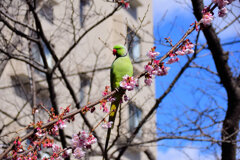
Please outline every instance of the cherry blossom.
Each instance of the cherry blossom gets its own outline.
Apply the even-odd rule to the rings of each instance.
[[[146,85],[151,86],[152,80],[152,78],[145,78],[145,80],[144,81]]]
[[[144,68],[147,72],[151,74],[154,69],[152,66],[153,65],[145,65]]]
[[[189,48],[186,48],[184,51],[185,54],[190,54],[194,53],[194,50]]]
[[[57,153],[61,152],[62,148],[59,146],[55,144],[53,144],[52,147],[53,152]]]
[[[148,53],[147,51],[147,56],[152,59],[155,59],[160,53],[159,52],[155,52],[156,47],[153,47]]]
[[[102,124],[102,128],[105,129],[111,128],[113,123],[111,120],[110,122],[106,122]]]
[[[109,111],[107,105],[107,100],[104,99],[100,101],[101,107],[100,105],[100,110],[103,109],[103,113],[104,112],[108,113]]]
[[[213,3],[216,3],[220,9],[224,7],[228,4],[229,4],[229,1],[227,0],[213,0]]]
[[[39,136],[37,137],[41,137],[45,136],[45,132],[39,127],[36,128],[37,131],[35,135]]]
[[[72,146],[75,148],[79,147],[84,148],[88,148],[93,144],[97,142],[96,138],[92,135],[85,131],[81,131],[81,132],[78,133],[80,134],[74,134],[72,137]]]
[[[120,82],[120,88],[121,86],[124,90],[125,89],[129,91],[133,90],[137,83],[137,80],[133,77],[128,76],[130,75],[126,75],[122,78],[124,79]]]
[[[71,154],[71,151],[69,150],[65,150],[62,154],[62,158],[66,158],[70,156],[69,155]]]
[[[110,97],[106,100],[109,102],[114,102],[116,99],[117,98],[111,97]]]
[[[86,152],[82,150],[83,149],[79,147],[75,149],[74,150],[73,156],[77,159],[80,159],[85,156],[85,154]]]
[[[207,12],[205,13],[204,13],[202,18],[200,22],[204,24],[203,25],[207,26],[211,25],[211,21],[212,22],[214,18],[212,14],[213,13]]]
[[[60,129],[62,129],[66,127],[65,121],[64,120],[60,120],[56,123],[58,123]]]
[[[167,64],[171,64],[175,62],[178,62],[179,60],[179,58],[177,57],[173,57],[169,59],[166,63]]]
[[[162,76],[167,75],[170,68],[171,67],[166,67],[164,66],[159,70],[157,75],[160,76]]]
[[[176,55],[182,55],[180,56],[184,55],[194,53],[194,50],[192,48],[194,47],[194,43],[193,45],[188,39],[186,40],[185,40],[183,44],[178,51],[175,52]]]
[[[227,7],[222,7],[224,8],[219,9],[218,14],[219,17],[223,17],[226,16],[227,12],[228,12],[226,8]]]
[[[53,140],[48,138],[44,140],[43,143],[43,147],[46,148],[52,148],[53,144]]]
[[[129,98],[125,93],[124,97],[123,95],[124,101],[128,101],[129,99]]]
[[[185,51],[179,50],[175,52],[175,54],[180,55],[185,55],[187,53],[183,52]]]

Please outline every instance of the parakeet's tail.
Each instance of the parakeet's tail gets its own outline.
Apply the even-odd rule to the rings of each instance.
[[[108,145],[110,139],[111,131],[114,126],[114,124],[116,116],[117,111],[120,104],[121,99],[122,95],[123,94],[119,95],[118,94],[115,98],[117,99],[113,102],[112,101],[109,117],[109,122],[112,121],[113,123],[112,122],[112,127],[108,129],[107,134],[105,145],[105,154],[107,153]]]
[[[105,153],[107,153],[108,145],[111,133],[111,128],[109,128],[107,132],[107,135],[105,145]]]
[[[114,123],[112,123],[112,127],[111,128],[115,127],[114,126],[114,124],[117,112],[120,102],[121,98],[121,96],[117,96],[115,101],[113,102],[112,102],[110,110],[109,118],[109,122],[113,121],[112,122]]]

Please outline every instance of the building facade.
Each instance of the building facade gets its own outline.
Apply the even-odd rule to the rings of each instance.
[[[134,74],[135,76],[144,71],[144,66],[147,62],[146,52],[153,46],[153,25],[152,2],[147,0],[130,0],[130,9],[122,7],[117,8],[117,3],[112,1],[98,0],[65,0],[61,1],[53,0],[40,0],[32,4],[37,15],[46,39],[42,37],[36,18],[29,10],[29,6],[25,2],[20,0],[11,2],[9,1],[0,2],[8,12],[0,13],[4,19],[2,23],[1,41],[2,45],[1,49],[0,80],[0,103],[1,101],[0,113],[1,143],[6,145],[11,139],[17,135],[23,135],[28,131],[21,128],[25,127],[31,122],[36,122],[40,120],[46,123],[48,115],[43,109],[39,109],[33,116],[32,110],[42,104],[48,109],[55,105],[61,113],[61,108],[71,105],[71,110],[76,109],[76,106],[81,107],[100,98],[106,86],[110,86],[110,67],[115,57],[112,54],[112,49],[115,44],[123,44],[128,48],[129,54],[134,65]],[[154,81],[152,86],[147,86],[143,83],[143,79],[140,79],[138,88],[131,92],[126,92],[130,100],[122,104],[119,110],[114,129],[112,132],[110,143],[114,142],[113,147],[108,151],[110,159],[118,155],[118,149],[125,145],[133,131],[155,103],[155,94]],[[121,159],[148,159],[149,155],[156,158],[157,154],[157,148],[155,143],[144,143],[140,145],[133,145],[126,151]],[[142,143],[156,138],[156,117],[154,114],[146,123],[137,135],[132,144]],[[90,130],[83,117],[80,114],[75,116],[75,121],[67,125],[64,132],[68,146],[70,143],[72,134],[84,130]],[[91,151],[87,151],[85,159],[99,159],[102,155],[99,145],[104,146],[106,134],[106,130],[98,126],[95,131],[97,133],[99,143],[94,145]],[[95,111],[84,115],[92,127],[97,125],[103,118],[106,114],[102,110],[100,105],[97,105]],[[19,34],[7,26],[5,22],[10,22],[11,25],[24,34]],[[62,59],[60,64],[61,68],[56,67],[56,59]],[[54,69],[53,75],[47,74]],[[33,40],[38,39],[39,44]],[[47,157],[47,152],[42,154]]]

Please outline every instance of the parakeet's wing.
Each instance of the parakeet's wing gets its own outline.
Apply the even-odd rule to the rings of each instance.
[[[126,57],[120,57],[115,60],[112,65],[111,70],[110,80],[111,84],[111,89],[114,90],[114,89],[119,87],[120,85],[121,80],[122,82],[122,77],[126,75],[133,76],[133,67],[130,59],[129,56],[124,56]],[[113,102],[111,106],[111,111],[110,109],[111,114],[109,116],[109,121],[113,121],[114,123],[115,118],[115,114],[121,98],[121,95],[116,95],[115,99],[116,99],[115,103]],[[116,111],[113,111],[114,110]]]

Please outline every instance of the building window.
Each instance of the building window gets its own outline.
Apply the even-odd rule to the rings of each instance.
[[[133,7],[130,5],[130,8],[127,9],[128,13],[133,17],[136,19],[137,19],[137,8]]]
[[[135,61],[138,61],[140,57],[140,37],[137,35],[135,33],[131,28],[127,27],[127,45],[130,57]]]
[[[86,15],[85,14],[86,10],[85,12],[86,9],[86,6],[90,4],[90,1],[89,3],[90,0],[80,0],[80,6],[79,4],[80,10],[80,24],[83,28],[84,24],[85,18]]]
[[[39,14],[43,16],[45,19],[51,23],[53,23],[54,18],[53,5],[49,0],[48,2],[44,3],[39,11]]]
[[[140,0],[129,0],[130,6],[131,7],[127,9],[127,11],[130,15],[136,19],[137,19],[137,7],[142,6],[142,2],[141,4]]]
[[[40,52],[38,45],[35,43],[34,42],[31,46],[31,52],[34,60],[38,62],[43,65],[44,65]],[[44,52],[48,65],[48,67],[52,68],[53,66],[52,56],[51,56],[50,52],[47,47],[45,43],[43,41],[42,43]],[[40,73],[39,71],[39,73],[43,75],[43,73]]]
[[[87,95],[86,97],[88,91],[88,87],[90,84],[90,77],[85,74],[81,74],[79,75],[80,79],[80,88],[79,92],[80,96],[80,104],[82,105],[86,104],[86,99]]]
[[[129,106],[129,128],[130,132],[133,132],[135,128],[136,128],[141,120],[142,114],[142,110],[135,105],[136,104],[130,103]],[[142,130],[141,129],[138,133],[139,137],[142,133]]]

